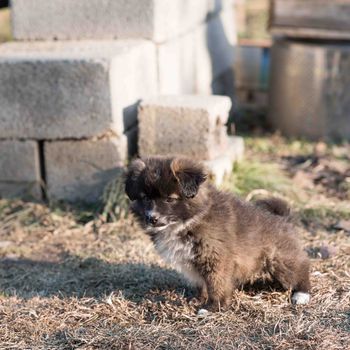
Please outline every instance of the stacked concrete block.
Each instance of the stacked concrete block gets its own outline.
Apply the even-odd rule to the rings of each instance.
[[[5,141],[0,141],[0,197],[16,197],[21,196],[25,198],[32,198],[41,199],[41,183],[39,159],[39,150],[37,142],[33,141],[27,141],[7,140]]]
[[[134,105],[139,98],[149,96],[156,93],[155,47],[147,41],[134,41],[102,41],[9,43],[0,46],[0,137],[10,137],[44,139],[82,138],[102,135],[111,129],[119,135],[136,123],[136,115]]]
[[[220,92],[224,94],[232,94],[221,82],[227,81],[227,71],[232,73],[233,53],[236,37],[234,25],[233,0],[73,0],[12,0],[13,37],[18,41],[0,46],[0,140],[24,140],[37,146],[33,151],[41,169],[36,179],[38,183],[46,181],[47,196],[51,199],[94,201],[99,197],[103,186],[110,177],[113,167],[124,165],[128,157],[137,152],[137,109],[140,101],[161,94],[184,94]],[[203,155],[206,160],[216,159],[228,147],[223,126],[229,106],[227,101],[222,104],[224,111],[211,111],[209,105],[205,106],[210,112],[196,115],[197,121],[206,138],[202,145],[199,140],[193,154]],[[188,138],[199,138],[195,128],[191,127],[186,134]],[[191,108],[185,104],[184,109]],[[220,85],[220,89],[212,88]]]
[[[233,73],[234,51],[237,40],[237,31],[235,25],[235,21],[233,1],[208,1],[207,15],[205,20],[184,34],[172,39],[166,41],[158,45],[159,90],[160,94],[182,94],[195,93],[200,94],[223,93],[232,97],[233,91]],[[224,82],[224,87],[217,87]]]
[[[228,97],[220,96],[183,95],[181,96],[163,96],[143,101],[139,108],[139,152],[141,156],[146,156],[160,154],[179,154],[206,161],[217,183],[222,182],[224,175],[231,172],[233,162],[241,157],[243,151],[241,142],[227,136],[225,124],[227,121],[232,102]]]
[[[196,89],[196,49],[194,44],[196,40],[195,32],[190,32],[190,33],[175,39],[169,41],[159,46],[158,51],[159,94],[192,94]]]
[[[91,202],[97,200],[101,194],[106,183],[113,179],[117,172],[117,168],[125,165],[127,146],[126,138],[108,137],[100,139],[47,142],[44,147],[47,184],[51,198],[75,201]]]
[[[157,94],[155,48],[152,43],[141,40],[125,40],[123,41],[78,41],[56,42],[17,42],[5,44],[0,47],[0,138],[14,138],[50,141],[64,139],[73,139],[78,148],[82,139],[101,137],[112,134],[114,138],[120,139],[117,143],[111,138],[109,148],[115,150],[117,144],[123,144],[125,135],[131,136],[130,143],[136,143],[135,134],[137,118],[137,103],[141,98]],[[57,188],[60,184],[49,181],[47,188],[49,198],[63,198],[61,194],[66,193],[65,199],[75,199],[75,194],[68,191],[58,192]],[[48,179],[57,177],[51,172],[57,169],[49,166],[51,159],[45,154],[46,172]],[[100,156],[96,145],[96,152],[90,147],[90,162],[94,163]],[[124,164],[127,159],[127,148],[120,146],[119,155]],[[89,200],[98,197],[96,191],[85,199]],[[72,187],[79,195],[76,182],[72,180]],[[87,179],[81,176],[81,187],[85,186]],[[109,171],[106,164],[99,172]],[[75,173],[72,166],[72,179]]]

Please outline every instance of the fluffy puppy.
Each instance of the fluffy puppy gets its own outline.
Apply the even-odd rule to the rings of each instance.
[[[307,304],[310,298],[309,261],[299,244],[294,229],[286,218],[288,208],[283,201],[273,199],[260,201],[256,204],[244,202],[232,194],[220,191],[206,181],[207,176],[204,167],[199,163],[185,157],[163,157],[157,156],[142,160],[138,159],[132,162],[127,172],[125,185],[126,193],[132,202],[131,209],[153,242],[157,251],[164,259],[187,277],[200,291],[200,298],[207,309],[214,311],[224,308],[229,304],[233,289],[253,280],[257,275],[268,274],[284,288],[292,291],[291,301],[296,304]]]

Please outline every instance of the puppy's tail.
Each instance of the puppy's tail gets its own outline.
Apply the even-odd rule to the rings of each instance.
[[[291,213],[291,210],[287,202],[279,198],[273,197],[269,197],[271,198],[267,198],[254,201],[254,204],[258,207],[263,209],[275,215],[281,216],[284,217],[289,217]]]

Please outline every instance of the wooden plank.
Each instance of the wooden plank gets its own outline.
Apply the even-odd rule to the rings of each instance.
[[[297,36],[309,36],[314,33],[319,37],[331,37],[348,38],[350,33],[350,0],[272,0],[271,11],[271,20],[270,24],[272,30],[277,30],[284,35],[283,31],[287,31],[290,35],[294,29]],[[317,29],[321,32],[317,34]]]
[[[274,26],[276,27],[272,27],[270,31],[273,36],[285,36],[290,38],[321,39],[346,40],[350,40],[350,31],[339,31],[323,29],[304,28],[302,27],[298,28],[284,27],[280,26],[280,27]]]

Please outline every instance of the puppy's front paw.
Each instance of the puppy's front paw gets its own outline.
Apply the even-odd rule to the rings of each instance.
[[[309,293],[301,292],[296,292],[292,295],[291,302],[292,300],[292,304],[299,305],[304,305],[309,303],[310,299],[310,295]]]

